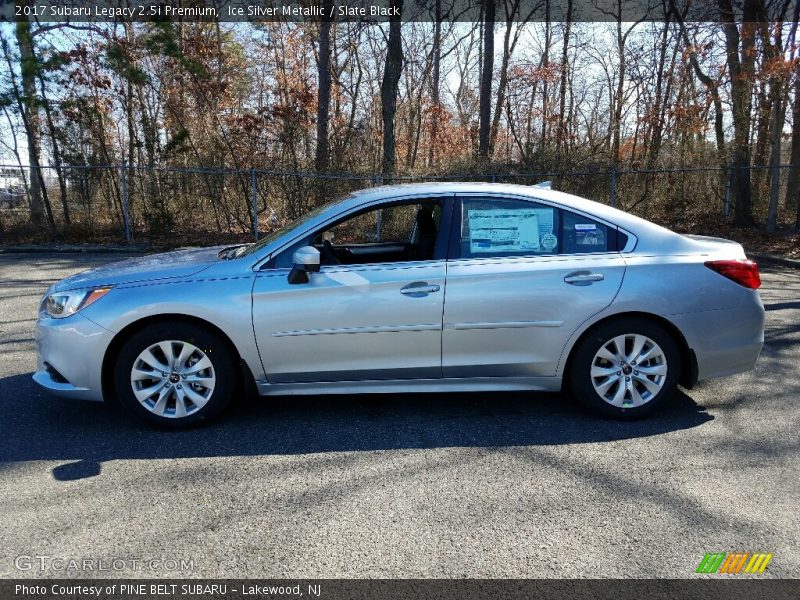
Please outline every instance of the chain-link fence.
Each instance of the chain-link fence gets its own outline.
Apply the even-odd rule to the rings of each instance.
[[[85,242],[147,242],[172,245],[233,242],[252,239],[281,226],[326,201],[358,189],[386,184],[426,181],[482,181],[531,185],[550,180],[553,188],[609,204],[674,228],[705,218],[727,219],[734,209],[731,205],[732,168],[707,168],[639,169],[615,167],[605,169],[566,172],[496,173],[473,173],[438,175],[397,175],[390,180],[375,174],[325,174],[254,169],[179,168],[131,166],[107,165],[24,167],[0,164],[0,236],[5,243],[54,241]],[[766,219],[773,170],[767,167],[750,168],[756,219],[762,222]],[[783,209],[789,165],[780,165],[776,170],[779,200]],[[40,212],[32,215],[31,197],[41,197]],[[38,184],[40,192],[31,189]]]

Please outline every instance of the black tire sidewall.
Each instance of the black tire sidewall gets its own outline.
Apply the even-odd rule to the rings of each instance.
[[[672,398],[677,390],[681,366],[680,355],[674,339],[662,326],[650,320],[639,318],[630,318],[611,321],[595,327],[583,338],[576,349],[569,373],[569,389],[575,399],[593,412],[607,417],[626,420],[640,418],[650,414]],[[641,407],[621,408],[610,405],[597,394],[591,381],[590,372],[593,359],[600,347],[616,336],[624,334],[638,334],[646,336],[658,344],[664,353],[667,363],[667,375],[663,387],[655,397]]]
[[[121,348],[116,360],[114,370],[114,387],[117,398],[123,406],[137,417],[152,425],[166,429],[183,429],[193,427],[209,421],[220,414],[230,403],[235,387],[235,375],[234,360],[228,347],[217,335],[199,326],[187,323],[154,323],[135,333]],[[200,348],[211,361],[216,378],[214,390],[206,405],[194,414],[178,419],[163,417],[153,414],[140,404],[134,395],[130,381],[131,372],[134,362],[141,352],[154,344],[166,340],[176,340],[188,342]]]

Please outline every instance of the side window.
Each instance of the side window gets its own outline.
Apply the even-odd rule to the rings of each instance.
[[[438,205],[418,203],[410,203],[388,206],[368,211],[355,216],[337,224],[322,233],[322,237],[337,245],[380,243],[414,243],[413,238],[417,229],[419,212],[427,206],[429,215],[433,218],[433,222],[437,228],[441,215],[441,211]]]
[[[563,245],[561,252],[565,254],[574,254],[604,252],[615,249],[616,241],[616,230],[583,216],[564,210],[562,222],[561,236]]]
[[[328,229],[322,234],[322,238],[338,244],[363,244],[377,241],[379,231],[378,218],[380,211],[369,211],[346,220]]]
[[[291,268],[293,253],[302,246],[312,245],[321,251],[321,265],[360,264],[429,260],[433,257],[441,220],[442,210],[441,203],[436,201],[416,201],[389,205],[367,210],[345,218],[296,242],[279,254],[272,262],[272,268]]]
[[[464,198],[462,205],[461,237],[460,257],[465,258],[492,257],[497,256],[523,256],[556,254],[559,252],[560,210],[549,206],[524,200],[485,198]]]

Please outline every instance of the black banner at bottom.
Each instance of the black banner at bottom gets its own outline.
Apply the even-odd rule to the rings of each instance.
[[[559,600],[563,599],[664,600],[686,599],[721,600],[757,599],[762,600],[800,598],[800,580],[733,579],[713,579],[712,578],[669,580],[436,580],[277,580],[125,579],[89,580],[85,579],[33,580],[0,580],[0,599],[33,600],[269,600],[275,599],[374,600],[412,599],[417,600],[476,600],[500,598],[510,600],[535,598]]]

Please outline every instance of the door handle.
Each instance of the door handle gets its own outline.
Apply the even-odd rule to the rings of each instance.
[[[423,297],[428,295],[428,294],[437,292],[440,290],[440,286],[435,284],[431,285],[426,282],[414,282],[407,285],[399,290],[403,294],[412,297]]]
[[[604,280],[604,275],[599,273],[593,273],[589,271],[577,271],[572,273],[571,273],[564,277],[564,282],[572,285],[585,286],[590,285],[594,282]]]

